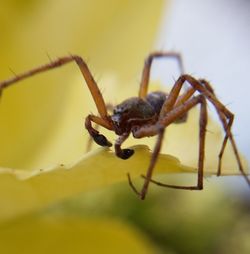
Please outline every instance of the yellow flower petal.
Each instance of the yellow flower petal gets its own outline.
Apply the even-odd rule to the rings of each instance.
[[[0,159],[2,167],[0,176],[1,204],[0,218],[7,219],[42,207],[85,190],[96,188],[105,185],[126,180],[126,174],[129,167],[133,178],[145,172],[148,166],[150,154],[137,148],[135,156],[126,162],[101,149],[79,160],[85,150],[88,137],[87,131],[83,127],[83,119],[92,110],[96,112],[92,99],[76,66],[71,66],[36,78],[28,79],[26,83],[18,84],[4,91],[0,108],[0,136],[1,142]],[[40,57],[29,55],[24,57],[27,51],[23,38],[38,38],[39,31],[48,32],[55,44],[53,54],[61,55],[61,51],[67,47],[84,54],[85,50],[93,55],[93,66],[104,75],[104,79],[100,83],[100,87],[106,89],[103,93],[107,102],[116,103],[120,100],[135,95],[134,83],[130,83],[132,72],[137,73],[138,63],[147,55],[149,44],[152,43],[154,30],[141,29],[147,24],[142,19],[155,26],[159,18],[160,5],[141,1],[124,5],[119,4],[115,5],[111,13],[96,17],[92,24],[98,23],[98,27],[105,30],[100,38],[96,35],[92,38],[91,31],[99,31],[95,25],[92,30],[89,22],[82,23],[73,16],[73,12],[69,10],[67,18],[72,17],[72,26],[79,35],[78,39],[79,43],[74,44],[72,39],[63,37],[60,45],[53,33],[58,23],[49,26],[53,10],[63,15],[69,7],[68,2],[61,0],[58,9],[52,4],[47,4],[46,11],[31,17],[30,24],[23,29],[17,40],[21,46],[16,56],[21,56],[18,61],[24,59],[27,64]],[[189,123],[173,127],[169,127],[166,133],[166,142],[163,146],[162,152],[176,155],[188,165],[197,168],[197,139],[194,134],[198,137],[197,111],[194,118],[191,114]],[[221,143],[221,133],[215,127],[208,139],[206,172],[216,172],[218,150]],[[158,161],[156,171],[167,173],[172,172],[195,172],[193,168],[185,167],[180,164],[178,160],[162,155]],[[231,151],[226,156],[226,162],[223,166],[228,170],[236,169],[236,164],[231,163],[235,160]],[[130,139],[126,144],[146,143],[153,147],[153,138],[148,142],[144,139],[139,141]],[[145,38],[145,44],[138,43],[138,35],[135,39],[135,33],[138,29],[142,33],[140,39]],[[117,23],[123,24],[128,16],[131,24],[121,30]],[[107,51],[112,39],[117,40],[118,47],[111,45]],[[140,8],[140,18],[135,15],[135,7]],[[33,53],[39,43],[33,43],[30,49]],[[89,13],[94,13],[96,8],[89,6]],[[116,39],[122,34],[129,39],[130,45],[123,37]],[[50,39],[46,39],[48,48],[54,48],[50,44]],[[80,30],[89,31],[89,37],[85,31],[83,37]],[[86,46],[80,44],[86,36]],[[131,50],[131,45],[136,46],[136,50]],[[117,34],[117,38],[112,38],[111,34]],[[65,24],[65,31],[71,29]],[[80,10],[80,2],[75,3]],[[66,19],[58,19],[66,23]],[[103,21],[107,15],[107,22]],[[111,65],[115,66],[111,72]],[[33,29],[39,27],[38,31]],[[67,166],[57,166],[62,164]]]
[[[50,204],[79,193],[85,191],[108,185],[114,183],[127,180],[127,174],[129,171],[133,179],[145,173],[148,166],[151,154],[146,146],[135,146],[135,155],[128,160],[122,160],[117,157],[106,149],[100,148],[84,156],[73,164],[63,165],[56,165],[49,168],[40,168],[29,171],[20,169],[0,168],[0,220],[8,219],[15,216],[37,209],[41,208]],[[154,172],[169,173],[183,172],[185,173],[196,172],[194,168],[187,167],[180,164],[179,160],[169,155],[161,155]]]
[[[27,12],[30,5],[23,8],[7,2],[2,3],[1,12],[10,14],[2,16],[3,22],[2,27],[5,32],[3,44],[0,48],[1,57],[0,62],[0,73],[1,79],[9,76],[9,65],[16,73],[49,61],[46,55],[46,51],[53,58],[71,53],[79,54],[86,59],[90,59],[92,72],[102,75],[111,70],[121,76],[123,81],[135,76],[138,72],[138,66],[142,65],[144,58],[155,40],[156,28],[159,22],[164,1],[116,1],[87,0],[83,1],[74,0],[70,1],[64,0],[57,0],[33,4],[31,13]],[[90,104],[85,104],[86,100],[90,95],[76,66],[71,66],[27,80],[4,91],[0,107],[0,138],[1,142],[0,155],[0,165],[6,167],[31,168],[35,165],[46,166],[61,160],[68,162],[77,159],[85,150],[82,135],[86,134],[83,130],[83,120],[85,115],[96,108]],[[78,86],[72,83],[72,77],[76,72],[79,77]]]

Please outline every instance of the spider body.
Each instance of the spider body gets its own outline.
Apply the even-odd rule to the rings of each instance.
[[[155,91],[157,92],[152,92],[147,95],[146,97],[146,101],[153,107],[154,111],[157,115],[159,115],[163,105],[168,95],[167,93],[160,91]]]
[[[134,191],[141,199],[145,198],[148,190],[149,184],[153,183],[157,185],[170,188],[190,190],[201,190],[203,187],[203,174],[207,117],[207,109],[206,102],[208,101],[215,107],[225,132],[225,135],[219,155],[219,159],[217,175],[221,175],[221,166],[223,154],[228,140],[230,141],[237,161],[238,167],[248,184],[250,185],[250,181],[243,169],[238,150],[231,132],[234,116],[220,101],[216,96],[212,87],[205,79],[197,79],[187,74],[183,74],[183,67],[181,58],[179,54],[174,52],[153,52],[147,58],[144,65],[138,96],[127,99],[113,108],[113,115],[109,115],[104,99],[86,63],[81,57],[74,55],[63,57],[49,63],[27,71],[7,80],[0,82],[0,95],[4,88],[24,79],[45,71],[57,68],[70,62],[75,62],[78,66],[85,80],[97,108],[99,115],[89,114],[85,119],[85,127],[93,139],[98,145],[111,147],[112,145],[104,135],[100,134],[98,130],[92,127],[92,122],[116,133],[118,136],[114,144],[116,156],[122,159],[127,159],[133,155],[134,151],[131,149],[122,149],[121,146],[132,132],[134,138],[140,138],[152,136],[157,136],[157,140],[153,150],[150,163],[144,177],[144,184],[139,192],[132,183],[129,173],[128,176],[129,184]],[[173,123],[181,123],[185,121],[187,117],[188,111],[198,105],[200,105],[199,136],[199,154],[197,172],[198,174],[196,186],[181,186],[171,185],[152,180],[153,170],[160,152],[163,139],[166,127]],[[148,93],[148,87],[151,67],[153,60],[159,58],[173,58],[177,59],[181,72],[181,74],[174,84],[169,94],[160,91],[156,92]],[[190,86],[181,95],[180,93],[185,82]]]
[[[152,92],[147,95],[145,99],[138,97],[134,97],[127,99],[121,103],[114,107],[113,114],[111,117],[112,123],[114,128],[114,132],[118,135],[122,135],[131,133],[134,134],[136,130],[144,126],[151,125],[157,122],[159,118],[162,107],[168,96],[168,94],[164,92],[160,91],[155,91],[157,92]],[[185,115],[176,120],[174,123],[185,122],[187,117],[187,113],[183,114]],[[135,135],[134,136],[136,138],[140,138]]]
[[[118,139],[115,145],[116,155],[122,159],[127,159],[133,155],[134,151],[131,149],[120,149],[120,142],[121,142],[128,137],[131,132],[135,138],[137,138],[135,133],[143,126],[152,125],[158,121],[159,113],[166,98],[167,94],[162,92],[154,92],[149,94],[145,99],[138,97],[134,97],[127,99],[121,103],[114,107],[113,114],[111,117],[113,128],[115,133],[122,138]],[[107,141],[102,144],[105,146]]]
[[[147,101],[142,99],[138,97],[133,97],[124,101],[116,106],[115,107],[113,111],[113,115],[111,117],[114,126],[114,130],[117,135],[122,135],[126,133],[130,132],[134,125],[140,126],[141,125],[152,122],[155,118],[156,117],[156,113],[153,108]]]
[[[134,127],[137,128],[146,124],[152,124],[156,122],[158,118],[159,113],[166,98],[167,94],[162,92],[153,92],[148,95],[145,99],[138,97],[134,97],[127,99],[121,103],[116,106],[113,111],[113,115],[111,117],[114,127],[116,135],[121,135],[125,133],[133,132]]]

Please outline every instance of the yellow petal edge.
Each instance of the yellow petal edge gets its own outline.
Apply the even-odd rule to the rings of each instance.
[[[146,172],[151,157],[151,153],[146,145],[138,145],[133,147],[135,151],[134,156],[127,160],[122,160],[116,157],[115,154],[108,149],[100,148],[83,156],[77,161],[71,164],[59,164],[46,168],[35,169],[28,171],[20,169],[0,168],[0,220],[9,218],[37,209],[44,207],[52,203],[77,194],[79,193],[122,181],[127,181],[127,173],[129,172],[133,179]],[[158,159],[154,173],[195,173],[197,169],[180,164],[179,160],[171,155],[161,154]],[[206,175],[216,174],[210,171],[206,171]]]
[[[129,172],[133,178],[145,173],[148,166],[151,154],[147,146],[134,146],[135,154],[131,159],[123,160],[115,157],[114,153],[104,148],[100,148],[85,155],[76,162],[67,165],[59,164],[46,168],[34,169],[30,171],[20,169],[0,168],[0,219],[15,216],[34,209],[43,207],[51,203],[73,195],[78,193],[114,183],[127,180],[126,174]],[[155,171],[163,173],[172,172],[194,172],[196,169],[181,165],[178,159],[169,155],[160,155]]]

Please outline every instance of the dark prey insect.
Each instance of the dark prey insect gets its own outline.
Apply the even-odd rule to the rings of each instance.
[[[98,116],[91,114],[86,117],[85,122],[85,126],[93,140],[101,146],[112,146],[105,136],[92,127],[92,122],[116,133],[118,136],[114,146],[116,155],[122,159],[127,159],[133,155],[134,151],[131,149],[122,149],[121,146],[131,133],[135,139],[157,135],[157,139],[146,174],[144,177],[144,184],[139,192],[132,183],[129,173],[128,176],[129,184],[138,196],[143,200],[146,196],[149,184],[153,183],[160,186],[178,189],[197,190],[203,189],[203,175],[205,144],[205,139],[207,120],[207,111],[206,100],[210,101],[214,106],[224,129],[225,135],[219,155],[217,176],[221,175],[221,164],[224,151],[228,138],[232,145],[239,169],[250,186],[250,181],[243,169],[239,155],[231,130],[234,118],[234,116],[217,98],[210,84],[205,79],[197,79],[187,74],[183,74],[183,70],[181,58],[178,53],[170,52],[153,52],[146,59],[142,75],[138,96],[127,99],[120,104],[114,107],[112,115],[109,115],[107,108],[102,95],[86,63],[81,57],[74,55],[63,57],[51,62],[18,75],[8,80],[0,82],[0,92],[5,88],[16,82],[45,71],[59,67],[73,61],[77,64],[84,78],[94,100],[99,114]],[[165,184],[152,179],[152,175],[161,147],[164,134],[165,128],[172,123],[185,121],[187,111],[199,104],[200,106],[199,135],[198,177],[196,186],[180,186]],[[156,92],[148,93],[148,87],[152,63],[155,58],[177,58],[182,73],[173,86],[169,94],[160,91]],[[180,92],[185,82],[190,86],[181,95]]]

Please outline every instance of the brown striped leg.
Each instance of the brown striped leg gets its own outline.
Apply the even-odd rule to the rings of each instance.
[[[152,126],[148,126],[148,129],[143,128],[143,135],[147,136],[153,132],[158,132],[157,142],[154,149],[146,176],[144,176],[145,180],[142,188],[140,192],[136,190],[135,186],[132,183],[130,176],[128,174],[129,183],[133,190],[139,195],[141,199],[145,199],[147,193],[148,187],[150,182],[154,182],[156,184],[166,187],[180,189],[199,190],[203,188],[203,178],[204,156],[205,142],[205,138],[207,119],[206,101],[204,95],[198,95],[200,96],[193,97],[184,103],[172,109],[163,119],[159,120],[156,124]],[[181,186],[169,185],[157,182],[151,179],[154,167],[161,147],[162,141],[164,134],[164,129],[173,122],[199,103],[201,104],[200,116],[199,149],[198,175],[197,186]],[[140,129],[136,131],[140,137]]]
[[[244,171],[240,158],[237,147],[232,134],[231,129],[233,124],[234,118],[234,114],[229,111],[229,110],[225,108],[216,107],[215,105],[216,110],[221,121],[223,125],[224,129],[226,133],[223,141],[221,149],[218,156],[219,160],[218,161],[218,165],[217,176],[221,176],[221,171],[222,159],[225,149],[228,139],[229,139],[232,145],[233,149],[238,165],[240,171],[249,185],[250,185],[250,181],[247,175]],[[215,94],[209,82],[203,79],[198,80],[215,96]],[[215,98],[218,100],[216,97]]]
[[[203,189],[203,178],[204,162],[205,156],[204,158],[205,150],[205,139],[207,120],[207,116],[206,101],[204,96],[201,95],[197,97],[194,97],[182,105],[177,108],[173,109],[173,116],[168,117],[167,115],[165,121],[168,124],[172,119],[174,115],[178,115],[179,113],[178,112],[190,110],[190,108],[195,106],[199,103],[201,104],[200,113],[200,119],[199,124],[200,128],[199,133],[199,151],[198,168],[198,172],[197,185],[193,186],[182,186],[165,184],[154,180],[147,176],[143,176],[146,180],[156,184],[160,186],[165,187],[177,189],[194,190],[199,190]]]
[[[129,184],[134,192],[143,200],[144,200],[149,186],[150,180],[152,176],[153,170],[157,161],[158,156],[161,148],[162,142],[164,135],[164,129],[160,129],[162,130],[158,130],[158,132],[157,141],[152,154],[151,156],[150,163],[149,168],[148,166],[146,177],[142,188],[141,191],[138,191],[132,182],[129,172],[127,175],[128,177]]]
[[[71,62],[75,62],[78,66],[83,76],[90,91],[97,108],[100,115],[103,119],[108,119],[108,115],[104,100],[102,95],[98,87],[96,82],[93,77],[87,65],[83,59],[79,56],[75,55],[69,55],[71,56],[62,57],[49,63],[35,68],[17,75],[14,77],[0,82],[0,91],[3,91],[3,89],[20,81],[40,73],[63,66],[64,65]]]
[[[175,52],[165,52],[157,51],[150,54],[145,61],[145,62],[143,70],[142,75],[139,92],[139,96],[140,98],[144,98],[147,96],[148,90],[148,86],[150,77],[150,73],[153,60],[159,58],[173,58],[177,60],[181,75],[182,73],[183,75],[184,71],[182,59],[180,54]]]
[[[161,113],[162,116],[164,116],[174,104],[176,100],[176,95],[183,85],[186,80],[194,89],[198,91],[203,95],[213,104],[217,111],[219,115],[223,127],[226,134],[222,146],[221,151],[219,155],[219,169],[218,171],[220,174],[221,160],[228,138],[230,140],[236,159],[238,166],[239,170],[247,182],[250,187],[250,180],[244,170],[242,164],[237,147],[235,141],[231,132],[231,127],[233,122],[234,116],[217,98],[214,94],[212,89],[210,85],[204,87],[204,80],[197,80],[189,75],[185,74],[180,77],[176,82],[171,92],[172,92],[173,96],[169,99],[166,102],[163,106]]]

